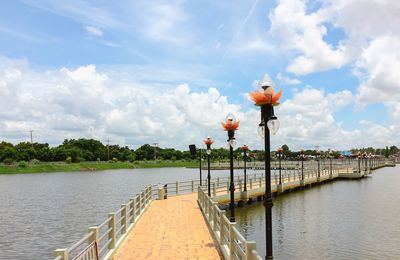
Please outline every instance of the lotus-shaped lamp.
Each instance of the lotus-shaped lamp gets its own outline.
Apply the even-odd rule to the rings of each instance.
[[[233,114],[230,113],[226,116],[225,121],[226,122],[221,122],[221,124],[225,131],[233,131],[238,130],[240,121],[239,123],[238,119],[237,121]]]
[[[246,145],[244,145],[241,147],[243,151],[248,151],[249,149],[250,148]]]

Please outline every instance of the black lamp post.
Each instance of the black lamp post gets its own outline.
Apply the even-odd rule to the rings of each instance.
[[[299,156],[301,161],[301,179],[303,182],[304,185],[304,159],[305,157],[303,148],[302,150],[301,148]]]
[[[282,154],[283,150],[282,147],[279,147],[277,150],[278,159],[279,165],[279,185],[282,185],[282,181],[281,168],[282,170],[281,165]]]
[[[266,74],[261,81],[259,85],[263,90],[250,93],[250,97],[255,103],[257,105],[261,107],[261,121],[258,130],[259,135],[264,139],[265,154],[264,158],[265,164],[265,204],[266,238],[266,254],[265,259],[273,259],[272,234],[272,208],[271,179],[270,150],[270,131],[274,134],[279,130],[279,122],[277,118],[274,114],[274,106],[279,105],[278,101],[283,91],[274,94],[273,84],[268,75]]]
[[[330,178],[332,178],[332,169],[333,171],[332,166],[332,161],[333,153],[331,149],[329,149],[329,154],[330,164],[329,168],[330,166]]]
[[[243,152],[244,166],[244,187],[243,191],[246,192],[247,190],[247,174],[246,169],[247,171],[246,167],[247,169],[246,165],[247,161],[247,153],[248,149],[249,149],[247,145],[243,145],[242,148]]]
[[[233,157],[233,149],[234,149],[236,145],[236,141],[234,135],[239,126],[239,121],[237,121],[233,114],[229,113],[226,117],[224,123],[223,121],[222,125],[225,131],[227,131],[228,135],[228,141],[230,152],[230,213],[231,211],[230,220],[231,222],[235,222],[234,211],[234,193],[235,189],[234,180]]]
[[[358,172],[361,173],[361,155],[360,150],[357,154],[358,166]]]
[[[210,166],[210,160],[211,148],[211,144],[215,142],[214,141],[211,137],[208,136],[204,141],[204,145],[205,143],[207,148],[206,153],[207,153],[208,169],[207,181],[208,185],[208,196],[211,196],[211,191],[210,187],[211,183]]]
[[[202,186],[202,150],[203,149],[199,148],[199,163],[200,179],[200,186]]]
[[[366,175],[367,172],[367,153],[365,152],[363,153],[364,163],[364,169]]]
[[[319,182],[320,178],[320,161],[321,153],[318,147],[316,150],[317,166],[317,179]]]

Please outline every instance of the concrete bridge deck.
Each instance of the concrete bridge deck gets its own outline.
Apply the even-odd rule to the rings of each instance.
[[[210,233],[205,220],[199,208],[197,201],[197,193],[184,195],[169,198],[166,200],[157,200],[153,201],[143,216],[137,223],[113,257],[114,260],[141,259],[220,259],[219,253]]]

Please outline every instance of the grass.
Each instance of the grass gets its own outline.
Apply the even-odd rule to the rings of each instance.
[[[132,163],[130,162],[89,162],[71,163],[69,164],[61,162],[55,162],[57,163],[49,162],[42,162],[37,164],[25,163],[15,163],[11,165],[0,165],[0,174],[30,173],[53,172],[85,171],[96,171],[100,170],[121,169],[148,168],[176,167],[194,167],[199,164],[195,161],[137,161]]]

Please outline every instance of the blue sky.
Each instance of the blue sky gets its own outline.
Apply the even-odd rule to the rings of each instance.
[[[395,145],[399,140],[397,119],[400,115],[399,98],[396,93],[400,86],[399,76],[394,72],[400,63],[397,48],[400,32],[396,27],[398,4],[387,1],[335,1],[331,0],[311,1],[290,0],[270,1],[195,1],[63,1],[28,0],[1,2],[0,15],[0,77],[4,82],[0,92],[3,105],[15,98],[11,111],[0,112],[0,138],[13,142],[26,140],[28,129],[37,129],[37,140],[57,144],[67,137],[72,138],[82,136],[103,139],[111,138],[114,142],[134,147],[145,142],[160,142],[161,146],[183,147],[209,133],[221,140],[216,145],[225,145],[218,123],[227,111],[236,112],[242,119],[243,131],[239,136],[255,147],[260,145],[253,132],[257,124],[257,111],[248,99],[246,93],[255,90],[255,82],[267,72],[274,81],[277,89],[284,89],[281,108],[282,129],[275,139],[276,145],[287,143],[294,148],[309,148],[319,145],[323,148],[349,149],[353,147]],[[166,125],[174,128],[173,122],[164,122],[165,117],[176,120],[175,128],[181,131],[167,131]],[[184,105],[175,97],[182,91],[189,103]],[[147,106],[159,107],[167,116],[153,116],[158,110]],[[163,137],[157,135],[157,128],[162,129]],[[380,69],[388,66],[393,69],[387,71]],[[69,125],[76,125],[76,129],[71,131]],[[379,19],[381,13],[385,13],[385,19]],[[66,90],[70,95],[61,96]],[[30,107],[30,114],[23,111]],[[89,99],[79,100],[82,95]],[[98,93],[90,99],[92,93]]]

